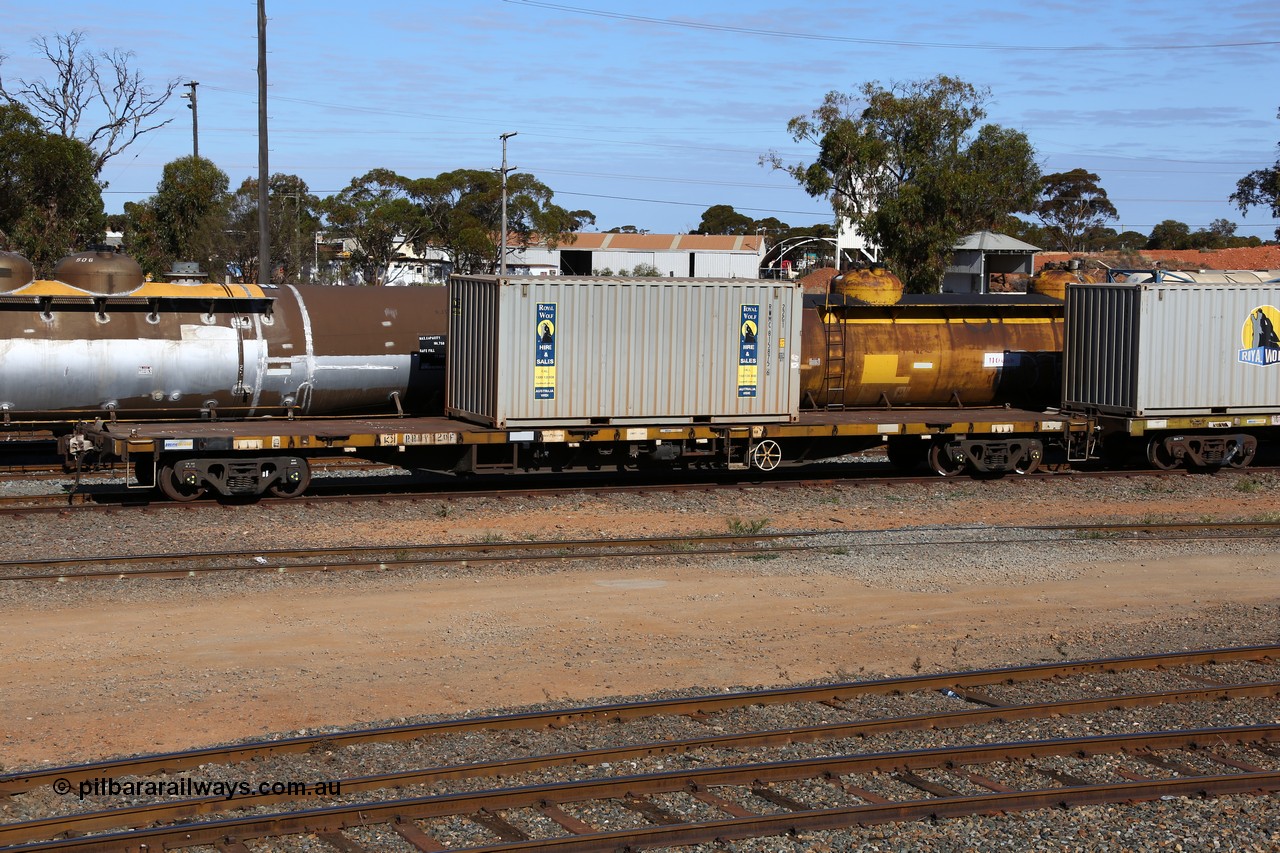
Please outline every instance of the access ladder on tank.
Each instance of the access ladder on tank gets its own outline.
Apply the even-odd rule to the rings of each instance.
[[[826,410],[844,410],[846,364],[846,340],[848,324],[841,319],[832,322],[836,315],[829,300],[825,306],[822,325],[825,342],[824,374],[821,388]]]

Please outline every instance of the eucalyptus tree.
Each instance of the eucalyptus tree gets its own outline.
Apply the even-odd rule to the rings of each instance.
[[[0,238],[9,248],[26,256],[34,265],[38,275],[48,276],[59,259],[100,239],[106,226],[101,191],[94,175],[94,155],[87,146],[76,140],[46,132],[35,117],[20,104],[2,104],[0,108]]]
[[[955,78],[940,75],[932,79],[884,86],[874,82],[865,83],[856,95],[832,91],[814,112],[792,118],[787,127],[794,141],[813,144],[817,153],[813,161],[787,164],[776,152],[765,155],[761,162],[791,174],[810,195],[829,199],[837,215],[846,219],[882,250],[885,259],[913,292],[937,292],[959,238],[1000,221],[1009,213],[1030,211],[1035,205],[1040,175],[1033,150],[1024,133],[990,124],[979,127],[990,93]]]
[[[1242,213],[1247,213],[1251,206],[1268,207],[1273,217],[1280,218],[1280,157],[1274,166],[1252,171],[1238,181],[1236,192],[1230,196],[1230,200],[1236,204]],[[1280,225],[1275,229],[1275,238],[1280,241]],[[1280,119],[1280,111],[1276,115]]]

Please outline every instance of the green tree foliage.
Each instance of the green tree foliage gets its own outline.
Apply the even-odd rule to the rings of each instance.
[[[1230,200],[1236,204],[1242,213],[1247,213],[1250,207],[1257,206],[1269,208],[1272,216],[1280,219],[1280,157],[1273,167],[1252,171],[1238,181],[1236,192],[1230,196]],[[1275,229],[1275,238],[1280,241],[1280,226]],[[1279,110],[1276,118],[1280,118]]]
[[[410,195],[411,180],[386,169],[374,169],[363,176],[356,178],[341,192],[322,201],[320,207],[332,228],[357,242],[348,263],[361,274],[366,284],[384,285],[389,265],[411,245],[421,244],[428,230],[429,222],[422,208]]]
[[[1052,243],[1043,247],[1072,252],[1085,251],[1092,243],[1090,236],[1097,238],[1099,229],[1118,216],[1118,211],[1098,184],[1099,176],[1081,168],[1044,176],[1041,191],[1041,198],[1035,213],[1044,225]]]
[[[423,212],[426,228],[413,242],[420,250],[429,246],[444,251],[456,272],[491,271],[497,269],[501,238],[501,179],[495,172],[463,169],[440,174],[436,177],[410,182],[410,194]],[[552,247],[572,239],[572,234],[596,220],[594,214],[585,210],[570,211],[552,202],[553,192],[529,173],[514,173],[507,178],[508,248],[527,247],[537,238]]]
[[[0,96],[10,104],[22,104],[51,133],[79,140],[94,151],[93,174],[98,177],[108,159],[118,154],[143,135],[166,125],[174,119],[155,119],[180,82],[176,79],[168,81],[159,91],[152,90],[138,72],[129,66],[134,54],[119,49],[94,53],[84,48],[85,35],[81,30],[55,35],[52,42],[45,36],[34,39],[33,44],[53,67],[53,77],[51,81],[18,79],[8,84],[0,77]],[[6,58],[0,53],[0,64]]]
[[[692,230],[690,234],[707,235],[744,235],[756,233],[756,221],[744,214],[739,213],[731,205],[719,204],[707,208],[702,215],[701,221],[697,229]]]
[[[308,272],[313,267],[315,234],[320,228],[320,200],[310,192],[306,182],[294,175],[275,173],[268,181],[270,245],[272,261],[278,268],[284,282],[309,280]],[[258,181],[254,178],[246,178],[229,200],[228,228],[230,263],[241,271],[246,281],[259,281],[257,262],[259,248]]]
[[[1139,249],[1145,246],[1148,241],[1148,236],[1139,232],[1131,230],[1118,233],[1114,241],[1114,245],[1110,247],[1121,251],[1126,251]]]
[[[102,236],[105,224],[100,187],[95,179],[93,151],[79,141],[45,132],[34,116],[19,104],[0,105],[0,238],[6,239],[10,248],[23,254],[34,264],[38,275],[48,276],[59,259],[96,241]]]
[[[124,205],[128,221],[125,237],[126,246],[145,271],[155,277],[160,277],[170,270],[174,261],[196,261],[209,274],[221,279],[228,256],[228,177],[210,160],[188,156],[165,164],[155,195],[143,202]]]
[[[1172,250],[1189,248],[1190,229],[1188,225],[1182,222],[1174,220],[1164,220],[1153,228],[1145,248],[1160,250]]]
[[[865,236],[882,248],[886,260],[913,292],[937,292],[956,243],[966,234],[1002,220],[1009,212],[1030,211],[1035,204],[1040,173],[1026,135],[991,124],[974,129],[984,116],[987,93],[957,79],[942,75],[930,80],[882,87],[874,82],[865,84],[857,96],[832,91],[811,115],[793,118],[787,127],[795,141],[816,144],[819,153],[813,162],[787,165],[774,153],[762,160],[791,174],[812,196],[830,198],[837,214],[848,218]]]

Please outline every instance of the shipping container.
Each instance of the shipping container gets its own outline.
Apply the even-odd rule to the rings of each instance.
[[[453,276],[450,282],[450,325],[446,404],[448,415],[494,427],[609,424],[769,423],[792,422],[798,418],[799,353],[802,294],[798,283],[740,279]]]
[[[1071,284],[1067,288],[1064,342],[1064,404],[1067,409],[1132,417],[1280,412],[1280,284],[1097,283]]]

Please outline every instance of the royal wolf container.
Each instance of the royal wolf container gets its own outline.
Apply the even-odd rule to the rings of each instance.
[[[802,293],[798,283],[741,279],[453,276],[450,280],[450,326],[445,409],[450,416],[495,427],[608,424],[777,423],[797,420]]]
[[[1071,409],[1133,417],[1178,415],[1280,412],[1280,286],[1279,282],[1252,284],[1105,283],[1068,285],[1065,309],[1064,350],[1064,405]]]

